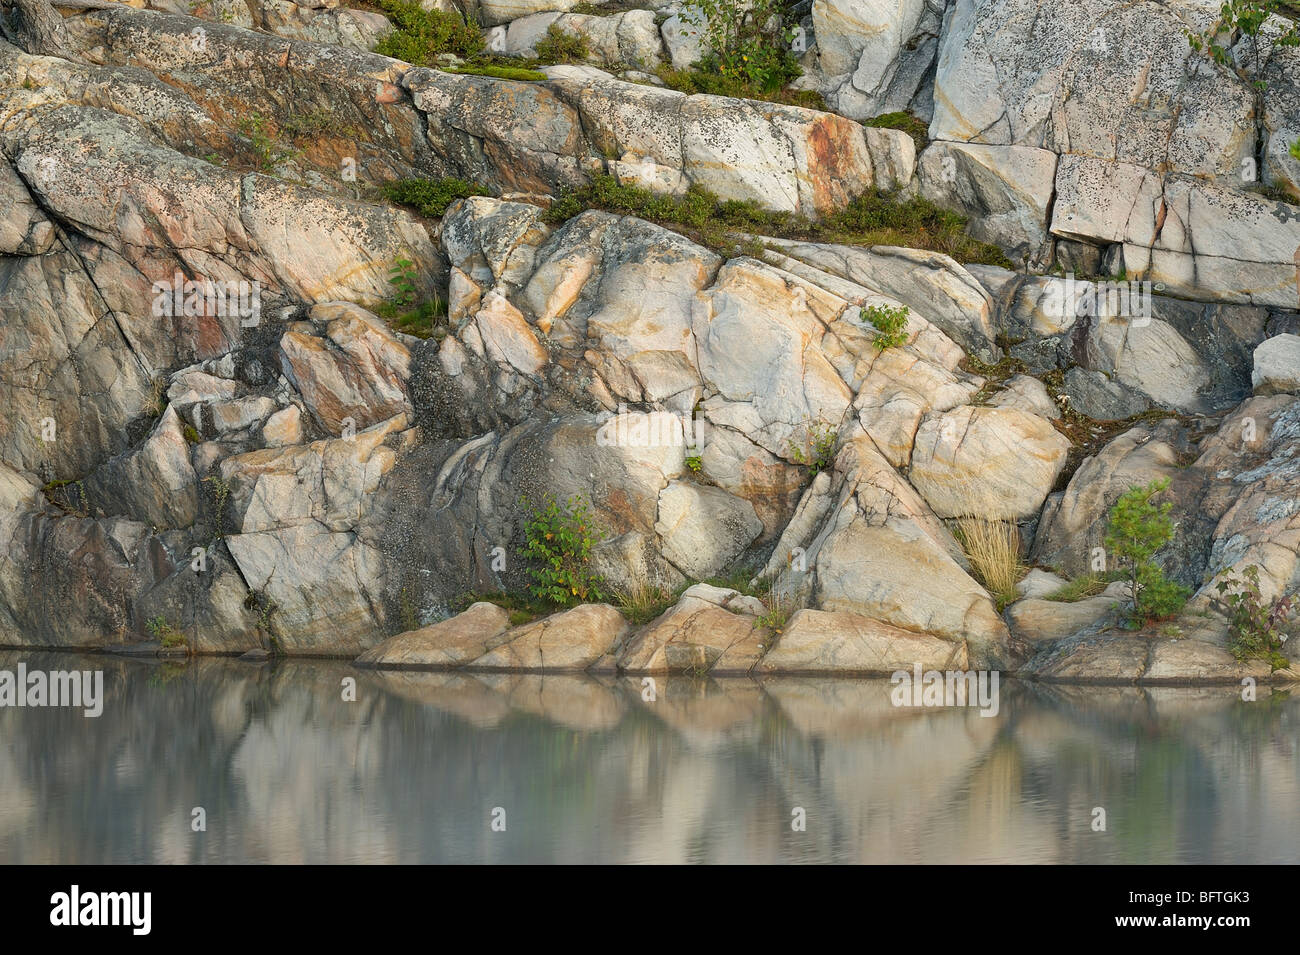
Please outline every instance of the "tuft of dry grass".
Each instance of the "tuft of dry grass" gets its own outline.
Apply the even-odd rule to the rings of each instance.
[[[616,593],[618,610],[634,625],[643,625],[655,619],[675,604],[678,595],[664,587],[656,586],[643,582],[639,582],[629,587],[621,590]]]
[[[1027,570],[1021,560],[1021,541],[1018,527],[1014,522],[973,517],[962,517],[956,523],[956,536],[966,554],[976,578],[994,596],[999,612],[1017,598],[1016,585]]]

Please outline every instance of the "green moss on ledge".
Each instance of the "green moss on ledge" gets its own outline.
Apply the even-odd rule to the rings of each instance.
[[[443,72],[468,75],[479,75],[508,80],[534,82],[540,82],[548,79],[545,73],[536,70],[512,66],[503,66],[487,63],[470,63],[463,66],[443,68]]]

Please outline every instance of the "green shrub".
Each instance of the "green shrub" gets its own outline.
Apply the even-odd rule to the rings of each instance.
[[[834,462],[837,439],[837,431],[825,422],[817,422],[808,428],[804,446],[792,442],[788,445],[791,458],[797,463],[810,468],[810,476],[815,477],[822,471],[830,468]]]
[[[699,473],[702,469],[702,455],[687,455],[685,458],[685,464],[693,473]]]
[[[1159,565],[1154,562],[1154,555],[1173,537],[1173,523],[1168,516],[1173,506],[1171,500],[1156,504],[1152,500],[1168,488],[1169,479],[1160,479],[1140,488],[1132,487],[1122,495],[1111,510],[1104,542],[1107,551],[1120,567],[1125,569],[1131,595],[1130,626],[1137,628],[1145,623],[1171,617],[1181,610],[1190,592],[1188,588],[1167,579]]]
[[[1283,595],[1271,601],[1264,600],[1259,584],[1259,568],[1253,564],[1244,569],[1239,579],[1234,572],[1226,575],[1214,586],[1218,596],[1213,598],[1227,613],[1230,619],[1229,649],[1238,660],[1257,658],[1268,660],[1273,670],[1284,669],[1291,663],[1282,653],[1286,626],[1295,601],[1294,595]]]
[[[168,624],[162,616],[156,616],[147,621],[146,628],[150,634],[157,640],[163,648],[185,647],[187,643],[184,633],[175,629]]]
[[[548,494],[540,506],[531,508],[531,515],[525,524],[526,543],[522,554],[529,563],[528,574],[533,579],[528,591],[536,598],[561,606],[587,601],[601,601],[606,599],[600,579],[592,574],[589,567],[591,549],[597,541],[591,514],[585,501],[576,496],[561,504]],[[520,502],[528,508],[529,502],[525,499]]]
[[[385,184],[380,191],[388,200],[414,209],[424,216],[432,218],[441,218],[454,201],[467,197],[487,195],[488,191],[480,185],[451,177],[436,180],[415,178],[395,181]]]
[[[880,351],[906,344],[908,339],[907,329],[909,310],[907,306],[896,307],[873,305],[860,310],[861,321],[868,322],[878,331],[873,343],[875,348]]]
[[[566,32],[553,23],[548,28],[545,36],[535,44],[534,50],[539,61],[546,63],[564,63],[581,62],[590,54],[587,36]]]
[[[391,299],[373,306],[375,313],[386,319],[391,327],[398,331],[424,339],[433,336],[438,322],[446,313],[446,304],[438,296],[423,302],[418,301],[417,274],[415,263],[404,257],[399,257],[390,268],[388,281],[395,291]]]
[[[1185,31],[1190,46],[1195,50],[1206,53],[1221,66],[1235,68],[1237,64],[1231,49],[1218,43],[1219,36],[1250,37],[1253,63],[1243,56],[1242,61],[1257,78],[1263,64],[1259,36],[1264,23],[1272,16],[1284,13],[1283,4],[1275,0],[1224,0],[1220,7],[1218,19],[1204,32]],[[1283,16],[1288,25],[1277,35],[1268,39],[1271,46],[1290,47],[1300,45],[1300,24]]]
[[[393,286],[394,290],[393,303],[399,306],[409,306],[414,304],[416,295],[415,277],[417,273],[413,262],[405,257],[399,257],[390,268],[389,284]]]
[[[738,82],[747,88],[769,94],[781,89],[802,73],[790,47],[796,31],[786,21],[788,11],[782,0],[751,0],[748,8],[731,0],[686,0],[682,19],[702,25],[700,43],[708,51],[694,67],[699,74],[718,76]]]
[[[702,94],[776,102],[825,112],[829,110],[821,94],[815,90],[797,90],[784,87],[769,92],[756,88],[744,80],[719,73],[703,72],[698,69],[679,69],[666,65],[662,65],[654,72],[666,88],[691,95]]]
[[[461,57],[473,57],[484,50],[483,36],[477,26],[469,23],[458,13],[425,10],[414,0],[375,0],[394,25],[394,30],[380,39],[374,52],[420,66],[431,66],[441,54],[451,54]]]

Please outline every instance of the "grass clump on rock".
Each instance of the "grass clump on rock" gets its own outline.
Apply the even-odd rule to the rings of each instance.
[[[962,517],[956,523],[954,533],[969,561],[975,577],[993,596],[999,613],[1017,599],[1016,585],[1024,574],[1025,568],[1020,558],[1021,540],[1018,527],[1014,522],[973,517]]]
[[[587,38],[583,35],[567,32],[553,23],[548,28],[545,36],[534,45],[538,61],[549,63],[581,62],[586,59],[590,52]]]
[[[545,73],[537,70],[514,66],[505,66],[489,63],[472,63],[461,66],[444,68],[444,72],[468,75],[480,75],[500,79],[533,82],[540,82],[548,79]]]
[[[662,195],[638,186],[622,184],[613,175],[599,174],[582,186],[562,194],[548,210],[547,220],[561,223],[587,209],[598,209],[647,219],[684,234],[717,251],[728,252],[738,244],[736,232],[807,241],[866,246],[883,245],[924,249],[948,254],[960,262],[1012,266],[999,248],[974,239],[964,232],[966,219],[917,196],[901,200],[892,194],[871,190],[859,196],[835,213],[817,222],[793,213],[767,210],[752,200],[722,200],[704,188],[693,184],[684,195]]]
[[[898,111],[881,115],[865,121],[863,125],[867,127],[893,129],[905,132],[914,140],[918,154],[924,150],[929,143],[928,132],[928,124],[918,118],[912,113],[905,111]]]

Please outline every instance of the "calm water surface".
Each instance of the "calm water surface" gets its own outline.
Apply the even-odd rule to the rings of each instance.
[[[0,863],[761,862],[1295,862],[1300,860],[1300,696],[1261,688],[1259,702],[1243,703],[1234,688],[1162,689],[1038,686],[1003,681],[1001,713],[986,719],[975,710],[894,708],[888,681],[808,679],[659,680],[656,701],[644,702],[639,679],[362,671],[334,662],[245,663],[217,658],[182,664],[106,657],[0,651],[0,670],[103,668],[106,705],[98,720],[72,710],[0,708]],[[201,805],[207,812],[207,832],[191,832],[191,811]],[[1107,832],[1091,831],[1093,807],[1107,812]],[[793,808],[806,811],[807,831],[791,831]],[[356,678],[357,702],[342,700],[344,678]],[[505,810],[505,832],[490,827],[497,807]]]

